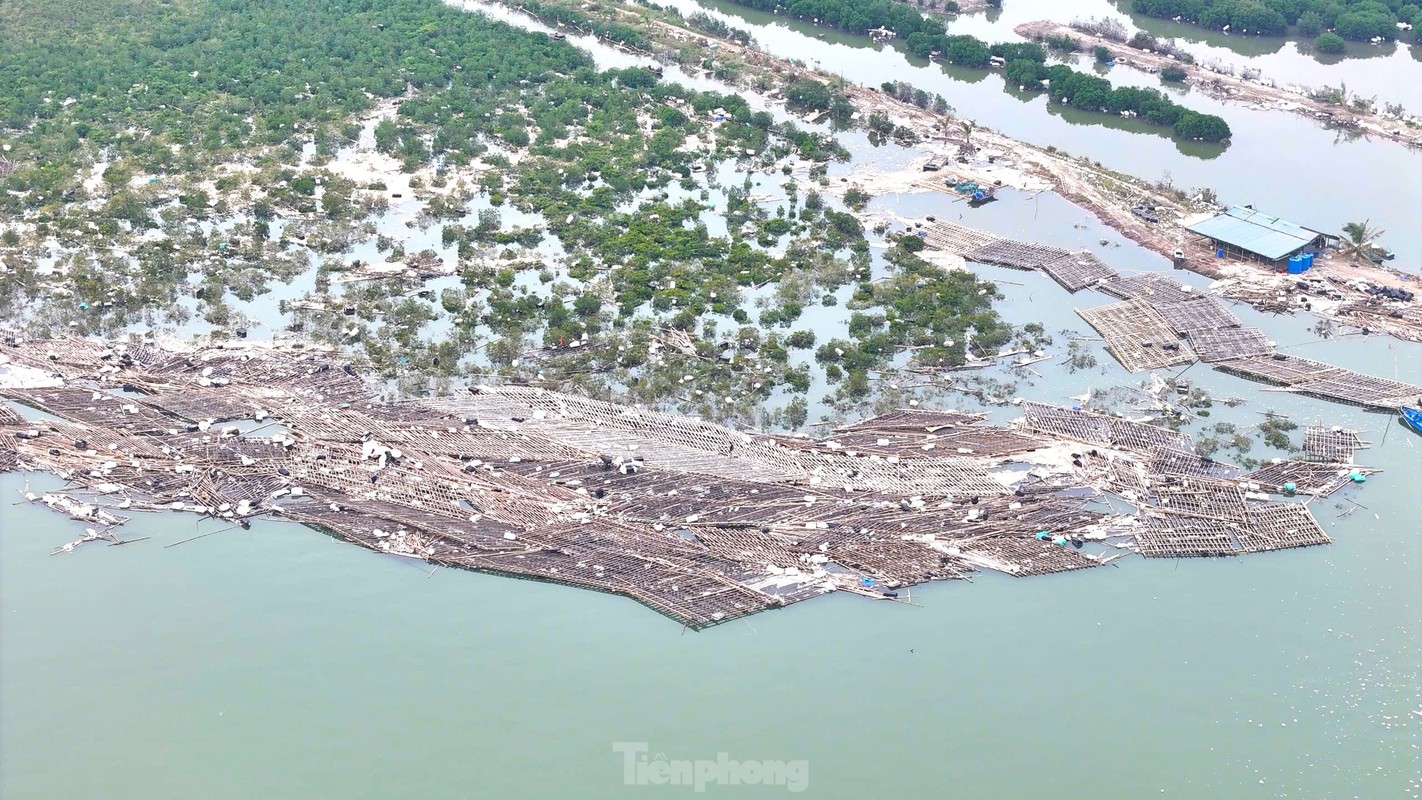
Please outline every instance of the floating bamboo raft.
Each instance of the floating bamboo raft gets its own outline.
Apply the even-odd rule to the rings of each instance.
[[[1285,387],[1291,391],[1328,400],[1387,410],[1422,399],[1422,387],[1361,374],[1345,368],[1277,352],[1274,343],[1258,328],[1240,327],[1238,318],[1218,301],[1185,293],[1179,284],[1159,276],[1147,274],[1100,283],[1101,291],[1129,299],[1077,313],[1103,336],[1112,355],[1130,372],[1150,370],[1201,360],[1221,371]]]
[[[1305,507],[1294,503],[1253,504],[1247,508],[1242,504],[1223,506],[1214,513],[1150,513],[1137,536],[1142,554],[1151,557],[1226,556],[1323,544],[1330,541]]]
[[[925,243],[930,247],[966,257],[966,254],[996,242],[1001,238],[994,234],[949,222],[936,222],[926,228]]]
[[[1069,291],[1075,292],[1116,276],[1117,272],[1092,253],[1086,250],[1070,252],[1055,259],[1044,262],[1038,267]]]
[[[1285,460],[1281,459],[1247,474],[1244,479],[1260,484],[1265,490],[1274,493],[1283,493],[1285,484],[1293,484],[1295,493],[1324,497],[1332,494],[1352,482],[1351,474],[1356,473],[1366,476],[1375,472],[1369,468],[1343,464],[1301,460]]]
[[[1078,314],[1104,337],[1112,354],[1128,371],[1136,372],[1196,361],[1195,354],[1187,343],[1183,342],[1154,308],[1143,300],[1133,299],[1091,309],[1078,310]]]
[[[1071,255],[1069,251],[1055,247],[1006,239],[999,239],[963,255],[968,260],[1026,270],[1039,269],[1044,265]]]
[[[1339,428],[1327,428],[1320,426],[1310,426],[1305,429],[1303,449],[1309,458],[1315,461],[1352,464],[1356,450],[1367,449],[1370,445],[1362,440],[1357,431]]]
[[[1191,300],[1175,302],[1157,302],[1152,304],[1158,313],[1166,320],[1167,324],[1181,336],[1185,336],[1194,331],[1205,330],[1220,330],[1240,327],[1243,323],[1236,314],[1215,297],[1198,297]]]
[[[171,350],[149,344],[65,339],[35,342],[11,335],[0,340],[0,469],[53,472],[96,499],[80,504],[49,494],[45,504],[99,517],[104,506],[182,510],[243,524],[256,515],[280,515],[375,551],[450,566],[625,595],[695,629],[840,590],[893,599],[900,588],[931,580],[959,579],[986,568],[1024,577],[1098,566],[1110,557],[1099,542],[1152,556],[1238,553],[1327,542],[1302,505],[1259,502],[1227,468],[1197,454],[1189,437],[1152,425],[1037,403],[1024,404],[1025,417],[1011,426],[988,426],[980,415],[909,408],[860,421],[816,439],[743,432],[691,418],[522,386],[473,387],[449,396],[386,404],[355,368],[331,352],[257,345]],[[1140,515],[1108,513],[1088,502],[1103,490],[1129,494]],[[1347,442],[1317,440],[1319,457],[1342,454]]]
[[[926,246],[960,255],[967,260],[1024,270],[1042,270],[1070,292],[1092,287],[1123,301],[1077,312],[1106,339],[1110,353],[1133,373],[1203,360],[1221,371],[1284,386],[1308,396],[1389,411],[1400,405],[1422,402],[1422,387],[1360,374],[1347,369],[1279,353],[1261,330],[1244,326],[1236,314],[1217,299],[1200,293],[1168,275],[1147,272],[1122,277],[1088,250],[1074,252],[1055,247],[1008,239],[954,223],[936,222],[924,229]],[[1422,310],[1389,308],[1374,300],[1350,304],[1343,311],[1370,324],[1390,329],[1410,326],[1422,330]]]
[[[1271,354],[1274,350],[1274,345],[1260,329],[1251,327],[1242,328],[1207,328],[1188,331],[1187,338],[1201,361],[1211,363]]]
[[[1102,282],[1099,286],[1101,291],[1124,300],[1140,299],[1154,304],[1187,302],[1201,297],[1189,286],[1167,276],[1154,273],[1140,273],[1133,275],[1119,277]]]
[[[1348,371],[1342,368],[1305,358],[1280,353],[1276,354],[1236,359],[1216,365],[1218,370],[1267,383],[1286,386],[1298,385],[1328,376],[1342,374]]]
[[[937,222],[925,228],[925,242],[929,247],[958,255],[967,260],[1024,270],[1042,270],[1069,291],[1075,292],[1117,276],[1117,272],[1088,250],[1072,251],[1056,247],[1002,238],[987,232],[948,222]]]
[[[1422,387],[1361,374],[1351,370],[1295,356],[1275,352],[1267,355],[1259,355],[1223,361],[1214,365],[1218,370],[1267,383],[1281,386],[1293,392],[1344,403],[1391,411],[1404,404],[1414,404],[1422,394]]]

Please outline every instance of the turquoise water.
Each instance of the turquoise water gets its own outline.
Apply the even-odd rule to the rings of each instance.
[[[94,543],[55,557],[50,549],[82,535],[83,525],[15,500],[27,479],[36,490],[59,488],[54,477],[0,475],[0,793],[6,800],[300,797],[688,797],[691,786],[627,786],[617,743],[641,742],[670,759],[803,760],[808,764],[808,797],[905,796],[983,798],[1416,798],[1422,740],[1422,537],[1416,487],[1422,442],[1385,415],[1273,392],[1197,365],[1185,374],[1217,396],[1247,399],[1238,409],[1214,408],[1211,420],[1255,424],[1265,410],[1283,411],[1299,422],[1355,427],[1375,445],[1357,460],[1385,471],[1312,507],[1333,545],[1237,559],[1154,561],[1132,558],[1089,572],[1029,579],[992,576],[916,588],[911,606],[833,595],[695,634],[624,598],[419,565],[355,548],[292,524],[269,520],[167,549],[166,545],[220,526],[173,514],[139,514],[121,533],[154,538],[115,549]],[[1106,231],[1057,197],[1008,194],[964,221],[1000,234],[1095,250],[1118,270],[1167,270],[1166,262]],[[1377,337],[1316,340],[1313,317],[1280,317],[1236,309],[1290,352],[1413,383],[1422,382],[1422,348]],[[1012,322],[1042,321],[1065,352],[1064,330],[1093,335],[1072,310],[1109,302],[1091,291],[1069,296],[1042,274],[982,268],[981,275],[1003,281],[1002,314]],[[1044,361],[1045,378],[1020,378],[1019,396],[1056,403],[1094,387],[1137,384],[1096,345],[1101,367],[1068,375]],[[876,208],[913,216],[945,212],[928,198],[907,196],[876,200]],[[1267,178],[1278,164],[1228,156],[1237,181]],[[737,797],[785,796],[785,786],[710,786],[707,792]],[[1144,136],[1128,160],[1175,152],[1170,142]],[[1401,218],[1417,193],[1366,199]],[[1296,184],[1298,203],[1360,204],[1364,197],[1320,199]],[[1354,144],[1381,159],[1377,143]],[[1200,288],[1202,277],[1173,273]]]
[[[371,554],[288,524],[264,523],[166,550],[156,544],[193,534],[192,518],[165,515],[129,524],[130,534],[158,537],[114,550],[90,544],[65,557],[47,555],[80,527],[28,506],[6,508],[0,548],[4,620],[0,789],[6,797],[554,797],[673,796],[684,787],[625,787],[614,741],[646,741],[672,758],[806,759],[814,797],[940,792],[948,784],[967,797],[1093,796],[1098,797],[1416,797],[1419,533],[1397,474],[1417,461],[1416,445],[1398,432],[1365,460],[1394,468],[1346,498],[1368,504],[1338,525],[1330,512],[1318,516],[1338,541],[1332,546],[1245,559],[1124,562],[1088,573],[1023,580],[996,577],[918,588],[914,608],[836,595],[693,635],[627,599],[447,570],[429,577],[412,563]],[[747,797],[785,793],[782,787],[737,787]],[[0,478],[6,496],[20,479]]]
[[[80,536],[83,526],[27,504],[0,506],[0,794],[7,798],[302,797],[672,797],[694,792],[689,786],[625,786],[618,742],[643,742],[669,759],[807,760],[811,798],[878,794],[981,797],[1417,797],[1422,649],[1422,542],[1415,488],[1422,441],[1383,415],[1276,393],[1196,365],[1187,375],[1219,397],[1242,396],[1249,402],[1210,418],[1248,423],[1266,409],[1290,413],[1296,420],[1357,427],[1375,445],[1357,460],[1385,471],[1313,507],[1334,545],[1237,559],[1154,561],[1131,558],[1085,573],[1027,579],[994,576],[916,588],[913,607],[834,595],[694,634],[622,597],[420,566],[354,548],[293,524],[271,521],[165,549],[165,545],[218,526],[178,515],[140,515],[123,534],[155,538],[116,549],[89,543],[70,555],[49,556],[51,548]],[[1244,311],[1292,352],[1414,382],[1422,378],[1421,348],[1376,337],[1314,341],[1307,320]],[[1070,309],[1107,302],[1089,291],[1070,297],[1038,274],[984,270],[1003,281],[1005,315],[1085,332]],[[1137,383],[1100,351],[1101,368],[1021,384],[1020,395],[1058,403],[1090,387]],[[1009,198],[982,223],[1003,232],[1025,222],[1035,203]],[[1117,268],[1156,266],[1129,245],[1105,255]],[[786,786],[711,786],[733,796],[783,796]],[[0,476],[0,497],[16,497],[22,476]]]

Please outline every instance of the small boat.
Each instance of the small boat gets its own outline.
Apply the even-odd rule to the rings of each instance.
[[[991,187],[983,187],[973,192],[968,202],[969,207],[976,208],[996,200],[995,193],[995,189]]]
[[[1414,432],[1422,434],[1422,409],[1415,408],[1407,406],[1401,406],[1399,409],[1403,423]]]

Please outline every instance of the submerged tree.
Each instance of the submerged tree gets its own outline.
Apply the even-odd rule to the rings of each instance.
[[[1346,47],[1344,38],[1332,32],[1324,32],[1315,39],[1315,47],[1318,52],[1328,54],[1337,54],[1345,52]]]

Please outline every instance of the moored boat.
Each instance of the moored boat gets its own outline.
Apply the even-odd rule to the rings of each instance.
[[[1401,406],[1399,409],[1403,423],[1409,428],[1417,433],[1422,434],[1422,409],[1415,408],[1407,406]]]

